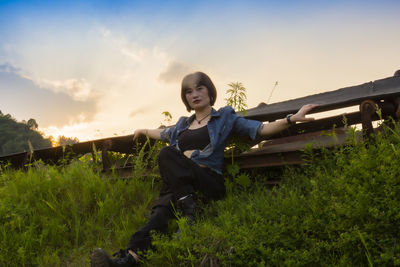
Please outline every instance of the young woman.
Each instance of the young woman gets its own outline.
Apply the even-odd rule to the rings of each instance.
[[[126,250],[121,250],[113,260],[101,249],[95,249],[92,254],[91,259],[92,266],[132,266],[140,260],[137,252],[147,250],[151,244],[150,230],[162,232],[167,231],[168,220],[175,217],[173,207],[177,208],[191,223],[193,219],[196,206],[194,196],[196,192],[211,200],[222,199],[225,195],[225,189],[222,171],[226,141],[232,135],[246,136],[255,139],[257,135],[272,135],[287,128],[293,123],[314,120],[304,116],[317,105],[310,104],[303,106],[296,114],[287,116],[287,118],[266,124],[258,121],[246,119],[235,114],[234,110],[229,106],[216,110],[212,108],[216,100],[217,93],[214,85],[209,77],[200,71],[184,77],[181,88],[181,98],[189,112],[194,110],[194,114],[189,117],[181,117],[175,126],[164,129],[140,129],[135,131],[133,140],[136,140],[139,136],[146,135],[151,138],[166,141],[171,144],[160,151],[158,159],[159,171],[163,182],[159,198],[154,205],[148,223],[132,235]]]

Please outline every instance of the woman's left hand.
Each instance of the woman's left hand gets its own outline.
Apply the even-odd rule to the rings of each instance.
[[[318,106],[317,104],[308,104],[303,106],[302,106],[299,111],[295,114],[291,116],[290,120],[293,122],[302,122],[311,121],[315,119],[316,118],[310,117],[306,117],[306,114],[314,108]]]

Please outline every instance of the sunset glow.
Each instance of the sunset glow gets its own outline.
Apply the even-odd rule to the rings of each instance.
[[[323,3],[319,1],[232,1],[228,2],[198,1],[183,2],[179,1],[67,1],[3,1],[0,5],[0,110],[20,120],[35,118],[41,131],[56,138],[61,135],[75,137],[83,141],[111,136],[132,134],[136,128],[156,128],[163,122],[163,111],[170,111],[174,120],[187,113],[180,98],[180,81],[185,74],[199,70],[209,74],[218,89],[217,108],[225,105],[225,92],[230,82],[241,82],[247,89],[248,106],[253,107],[270,99],[271,103],[337,89],[391,76],[400,66],[399,42],[400,1],[336,1]]]

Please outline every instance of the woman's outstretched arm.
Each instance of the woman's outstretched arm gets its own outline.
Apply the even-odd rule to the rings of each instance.
[[[267,124],[263,124],[263,126],[259,132],[260,135],[265,136],[269,135],[273,135],[280,132],[281,131],[288,128],[290,126],[286,118],[284,119],[283,119],[268,123]],[[308,104],[303,106],[302,106],[298,112],[290,117],[290,121],[293,123],[300,122],[304,122],[314,120],[314,118],[310,118],[306,117],[306,115],[309,111],[318,106],[319,105],[313,104]]]
[[[147,136],[152,139],[157,139],[158,141],[161,137],[161,132],[165,129],[160,129],[156,128],[158,129],[139,129],[135,130],[133,140],[134,141],[141,136]]]

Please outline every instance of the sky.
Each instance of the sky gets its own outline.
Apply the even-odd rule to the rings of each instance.
[[[400,2],[387,0],[311,1],[306,0],[270,1],[150,1],[73,1],[0,1],[0,110],[5,114],[9,113],[19,121],[34,118],[45,135],[75,137],[82,141],[131,134],[138,128],[155,128],[167,123],[162,114],[166,110],[173,116],[172,123],[180,117],[189,115],[180,97],[180,83],[184,76],[195,71],[203,71],[211,77],[218,91],[215,109],[224,106],[229,82],[240,82],[247,88],[247,104],[250,109],[262,102],[272,103],[338,89],[392,76],[400,66]]]

